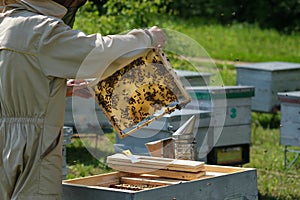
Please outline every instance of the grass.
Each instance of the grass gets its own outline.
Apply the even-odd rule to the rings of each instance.
[[[279,125],[278,118],[280,114],[277,114],[277,117],[273,121],[273,125],[271,124],[273,115],[269,114],[261,114],[253,113],[252,138],[252,144],[250,150],[250,163],[244,165],[244,167],[252,167],[257,169],[258,177],[258,184],[260,199],[264,199],[273,200],[273,199],[284,200],[291,199],[289,200],[300,199],[300,161],[296,162],[296,164],[289,169],[285,170],[284,167],[284,146],[280,144],[280,132],[279,127],[269,128],[275,124]],[[288,154],[288,161],[290,162],[293,158],[295,154]],[[264,125],[260,124],[261,121]],[[263,127],[268,125],[269,127]]]
[[[208,53],[212,58],[230,61],[258,62],[263,61],[277,61],[300,62],[300,35],[287,35],[281,34],[273,30],[263,30],[254,25],[242,24],[238,24],[223,26],[216,24],[210,24],[202,20],[195,20],[186,21],[162,18],[154,23],[160,26],[181,32],[196,40]],[[273,200],[300,199],[300,159],[290,170],[284,170],[283,165],[283,157],[284,147],[279,144],[280,137],[279,122],[279,113],[274,117],[269,114],[263,114],[253,113],[252,118],[252,142],[250,150],[250,163],[244,165],[244,167],[253,167],[257,169],[258,179],[259,199]],[[86,149],[80,140],[74,138],[73,143],[67,146],[67,161],[69,168],[69,174],[66,178],[71,178],[92,175],[101,173],[105,173],[111,170],[104,164],[104,160],[96,159]],[[226,63],[216,64],[225,85],[235,85],[236,70],[234,66]],[[85,25],[84,30],[89,33],[98,32],[97,27],[86,27]],[[109,141],[115,140],[113,134],[108,134]],[[293,155],[289,153],[288,160],[293,160]],[[81,29],[79,20],[76,25],[77,28]],[[104,155],[101,151],[99,155]]]
[[[236,24],[224,26],[217,24],[209,24],[204,20],[196,19],[185,21],[177,19],[175,20],[166,20],[162,23],[162,27],[175,30],[187,35],[197,41],[208,53],[212,58],[233,61],[261,62],[266,61],[275,61],[300,62],[300,46],[298,45],[300,41],[300,35],[295,34],[291,35],[281,34],[276,31],[271,29],[263,30],[256,25],[244,24]]]
[[[88,145],[85,141],[86,139],[77,138],[73,138],[72,143],[67,145],[67,155],[66,159],[68,167],[68,172],[67,179],[77,178],[78,177],[82,177],[99,174],[104,173],[106,173],[112,171],[109,167],[107,167],[104,160],[107,155],[112,154],[110,147],[108,147],[109,151],[109,153],[104,152],[102,151],[106,151],[106,146],[105,149],[101,148],[101,149],[96,147],[96,145]],[[95,151],[102,155],[102,159],[94,155]],[[89,141],[94,141],[93,139]],[[108,144],[105,145],[108,146]]]

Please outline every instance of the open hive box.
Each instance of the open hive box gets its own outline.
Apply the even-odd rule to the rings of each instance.
[[[184,160],[145,156],[115,154],[108,157],[107,160],[109,166],[120,171],[110,173],[64,181],[63,184],[63,194],[65,200],[99,200],[112,200],[116,199],[141,200],[166,199],[175,200],[224,199],[258,199],[256,170],[248,168],[231,167],[208,165],[198,161]]]
[[[149,170],[144,173],[115,172],[80,178],[69,180],[63,182],[63,200],[118,200],[154,200],[158,199],[165,200],[194,200],[205,199],[209,200],[230,199],[248,199],[246,200],[258,199],[257,178],[255,169],[247,168],[231,167],[207,165],[201,162],[195,161],[173,160],[173,162],[163,167],[165,169]],[[164,171],[178,170],[175,165],[183,167],[191,166],[192,171],[196,169],[196,172],[189,172],[193,175],[186,175],[188,172],[179,171],[170,175]],[[137,166],[132,168],[132,172],[136,170],[142,170],[135,163],[131,163],[124,161],[119,164],[119,169],[123,170],[127,166],[126,172],[132,166]],[[138,165],[144,165],[145,168],[151,167],[150,163],[145,163],[145,156],[137,157],[141,160]],[[111,164],[121,161],[113,156],[109,162]],[[156,161],[161,161],[160,158],[151,157]],[[184,162],[190,163],[184,166]]]

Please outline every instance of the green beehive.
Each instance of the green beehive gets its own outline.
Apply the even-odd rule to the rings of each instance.
[[[241,164],[249,162],[249,148],[251,141],[251,99],[254,95],[254,87],[250,86],[207,86],[205,87],[188,87],[186,88],[192,99],[192,100],[186,107],[190,109],[207,110],[211,112],[211,119],[209,127],[199,128],[196,138],[197,144],[202,146],[197,150],[200,152],[199,159],[204,159],[210,164]]]

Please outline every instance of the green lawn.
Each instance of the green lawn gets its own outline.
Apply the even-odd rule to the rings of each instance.
[[[211,58],[232,61],[258,62],[263,61],[279,61],[300,62],[300,35],[284,35],[272,30],[261,30],[256,25],[238,24],[230,26],[223,26],[216,24],[210,24],[202,20],[183,21],[178,19],[168,19],[161,18],[153,23],[169,30],[179,31],[198,42],[207,52]],[[295,199],[300,199],[300,158],[290,170],[284,170],[283,165],[283,155],[284,147],[279,144],[280,133],[279,128],[279,123],[280,113],[275,117],[276,121],[272,120],[272,116],[268,114],[263,114],[253,113],[252,138],[252,142],[250,156],[250,162],[243,167],[253,167],[257,169],[258,175],[258,184],[260,199],[278,200]],[[110,171],[101,160],[93,158],[78,140],[73,140],[73,143],[67,147],[67,159],[69,167],[69,178],[91,175]],[[217,64],[218,69],[225,85],[235,85],[236,73],[235,66],[226,64]],[[86,30],[87,33],[98,32],[97,26],[90,27],[85,24],[81,24],[80,17],[75,27]],[[288,159],[291,160],[293,155],[289,154]],[[112,134],[108,137],[113,137]]]
[[[289,35],[280,33],[275,30],[269,29],[260,29],[257,25],[243,24],[236,24],[224,26],[219,24],[211,23],[203,19],[194,19],[186,20],[170,17],[159,16],[159,17],[153,19],[153,23],[148,26],[157,25],[166,30],[178,31],[180,33],[194,40],[205,49],[211,58],[232,61],[244,61],[249,62],[272,61],[300,62],[300,34],[295,34]],[[100,21],[100,18],[91,14],[84,14],[83,16],[79,15],[75,24],[74,27],[84,31],[89,34],[97,32],[104,34],[107,32],[107,21]],[[134,28],[144,28],[142,27],[131,27]],[[188,51],[190,49],[184,49]]]
[[[263,125],[259,125],[258,120],[259,117],[264,117],[268,119],[259,119],[264,122],[266,126],[266,121],[270,120],[271,116],[270,115],[260,114],[265,116],[257,116],[256,112],[253,115],[252,138],[252,144],[250,150],[250,162],[243,167],[252,167],[257,169],[258,175],[258,184],[259,192],[261,196],[260,199],[277,199],[284,200],[288,199],[292,200],[296,199],[300,199],[300,160],[293,166],[289,170],[284,170],[284,146],[279,144],[280,137],[280,133],[279,128],[269,129],[271,128],[264,128]],[[288,154],[288,160],[289,162],[293,159],[294,155],[292,154]]]
[[[174,24],[169,26],[187,35],[196,40],[199,44],[203,46],[212,58],[233,61],[261,62],[262,61],[277,61],[300,62],[300,46],[298,45],[300,42],[300,35],[287,35],[281,34],[274,30],[263,30],[254,25],[244,24],[239,24],[224,26],[216,24],[196,24],[196,20],[186,23],[176,20]],[[182,24],[184,25],[177,25]]]

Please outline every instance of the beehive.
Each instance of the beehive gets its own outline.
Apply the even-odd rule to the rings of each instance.
[[[207,161],[210,164],[238,164],[247,163],[249,160],[249,148],[251,141],[251,99],[254,95],[254,87],[250,86],[205,86],[201,87],[188,87],[186,88],[193,100],[186,107],[190,109],[207,110],[211,112],[211,120],[207,127],[198,127],[196,138],[196,142],[200,149],[198,149],[199,155],[199,159]],[[221,159],[226,157],[229,159]]]
[[[284,147],[284,169],[289,168],[293,166],[299,158],[300,154],[300,127],[300,91],[292,91],[294,92],[278,93],[278,96],[281,103],[281,115],[280,138],[280,144],[285,146]],[[294,154],[295,156],[293,160],[289,161],[287,155],[289,153]]]
[[[280,138],[280,143],[284,145],[291,146],[296,146],[300,147],[300,128],[299,130],[300,124],[300,91],[296,91],[294,92],[278,93],[278,96],[281,103],[281,117]]]
[[[282,62],[263,62],[259,63],[242,64],[236,65],[237,71],[237,77],[236,81],[237,85],[255,86],[255,95],[252,99],[252,110],[254,111],[272,113],[277,112],[280,104],[278,100],[277,93],[280,92],[284,92],[300,90],[300,64],[296,63]]]
[[[200,72],[184,70],[180,70],[176,69],[175,71],[179,77],[184,86],[203,86],[210,85],[210,77],[214,75],[212,73],[204,72]]]
[[[206,175],[197,179],[189,181],[177,179],[168,179],[157,176],[138,175],[134,174],[120,172],[116,172],[68,180],[63,182],[63,200],[99,200],[115,200],[119,199],[136,200],[151,200],[155,199],[170,200],[199,200],[199,198],[205,200],[234,199],[242,199],[257,200],[258,198],[257,177],[255,169],[247,168],[230,167],[206,165],[205,166]]]

